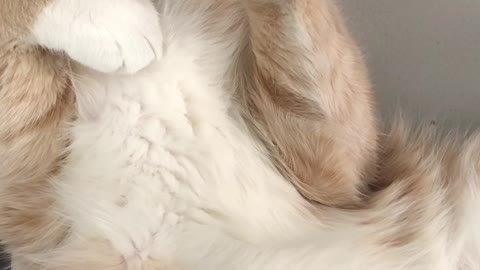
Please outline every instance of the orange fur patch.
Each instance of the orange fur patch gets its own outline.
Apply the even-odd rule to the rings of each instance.
[[[16,44],[7,43],[0,50],[0,158],[0,206],[0,239],[7,246],[8,250],[27,255],[55,245],[61,240],[65,232],[63,224],[54,218],[49,211],[52,204],[50,180],[58,171],[66,154],[65,150],[68,143],[67,123],[74,117],[74,98],[67,74],[68,66],[65,58],[37,49],[25,48]]]
[[[3,43],[24,38],[28,33],[37,16],[46,5],[54,0],[13,0],[15,1],[7,0],[0,0],[0,46]]]
[[[308,199],[326,205],[347,207],[358,204],[373,172],[377,146],[377,135],[375,111],[373,105],[373,97],[365,66],[360,53],[343,25],[340,14],[331,2],[323,0],[279,1],[261,1],[249,0],[246,5],[250,24],[250,48],[253,53],[244,55],[249,61],[244,60],[244,81],[239,83],[240,98],[245,106],[245,118],[255,132],[266,145],[278,168],[298,189]]]

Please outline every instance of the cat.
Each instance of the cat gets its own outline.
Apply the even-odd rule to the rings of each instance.
[[[361,55],[348,33],[335,4],[327,0],[165,0],[154,1],[159,23],[152,23],[154,9],[146,0],[103,0],[95,1],[54,0],[43,9],[33,24],[27,42],[64,52],[73,59],[71,77],[78,115],[69,130],[68,154],[57,174],[52,176],[50,190],[42,195],[52,198],[52,204],[41,217],[48,216],[53,222],[46,232],[38,231],[36,238],[13,251],[14,269],[288,269],[389,269],[398,270],[431,269],[479,269],[478,196],[480,140],[476,134],[463,141],[458,138],[436,142],[433,131],[409,132],[403,123],[394,123],[391,133],[383,135],[377,131],[372,94]],[[54,246],[41,246],[52,231],[61,231]],[[115,35],[113,53],[102,41],[112,30]],[[151,28],[153,24],[160,28],[147,31],[148,48],[139,32]],[[84,32],[64,29],[76,23],[77,17]],[[101,34],[97,29],[109,29]],[[102,26],[89,24],[98,21]]]

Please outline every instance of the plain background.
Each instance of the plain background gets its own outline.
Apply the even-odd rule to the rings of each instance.
[[[388,115],[399,108],[410,116],[428,122],[436,121],[449,127],[480,127],[480,0],[338,0],[352,32],[366,55],[373,83],[378,96],[377,100],[382,112]]]

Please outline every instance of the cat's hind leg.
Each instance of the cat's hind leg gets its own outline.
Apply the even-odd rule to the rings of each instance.
[[[281,171],[291,179],[301,193],[309,199],[326,205],[345,206],[356,204],[360,201],[362,192],[373,169],[371,165],[376,157],[377,140],[376,122],[370,85],[361,54],[350,37],[335,5],[330,0],[244,0],[249,20],[251,61],[244,61],[248,66],[244,71],[250,74],[245,76],[247,83],[240,91],[247,91],[243,95],[247,109],[246,117],[268,147]]]

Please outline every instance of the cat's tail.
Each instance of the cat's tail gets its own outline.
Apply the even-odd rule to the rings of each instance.
[[[480,133],[472,134],[460,134],[455,131],[443,137],[435,127],[425,125],[417,130],[411,130],[401,116],[392,125],[391,129],[383,138],[377,180],[371,188],[372,192],[369,197],[367,211],[369,217],[366,221],[376,230],[373,234],[379,243],[394,248],[412,251],[412,261],[416,261],[413,257],[421,260],[444,255],[441,264],[453,266],[445,269],[480,269],[480,217],[478,213],[480,209]],[[451,260],[458,257],[458,261]]]

